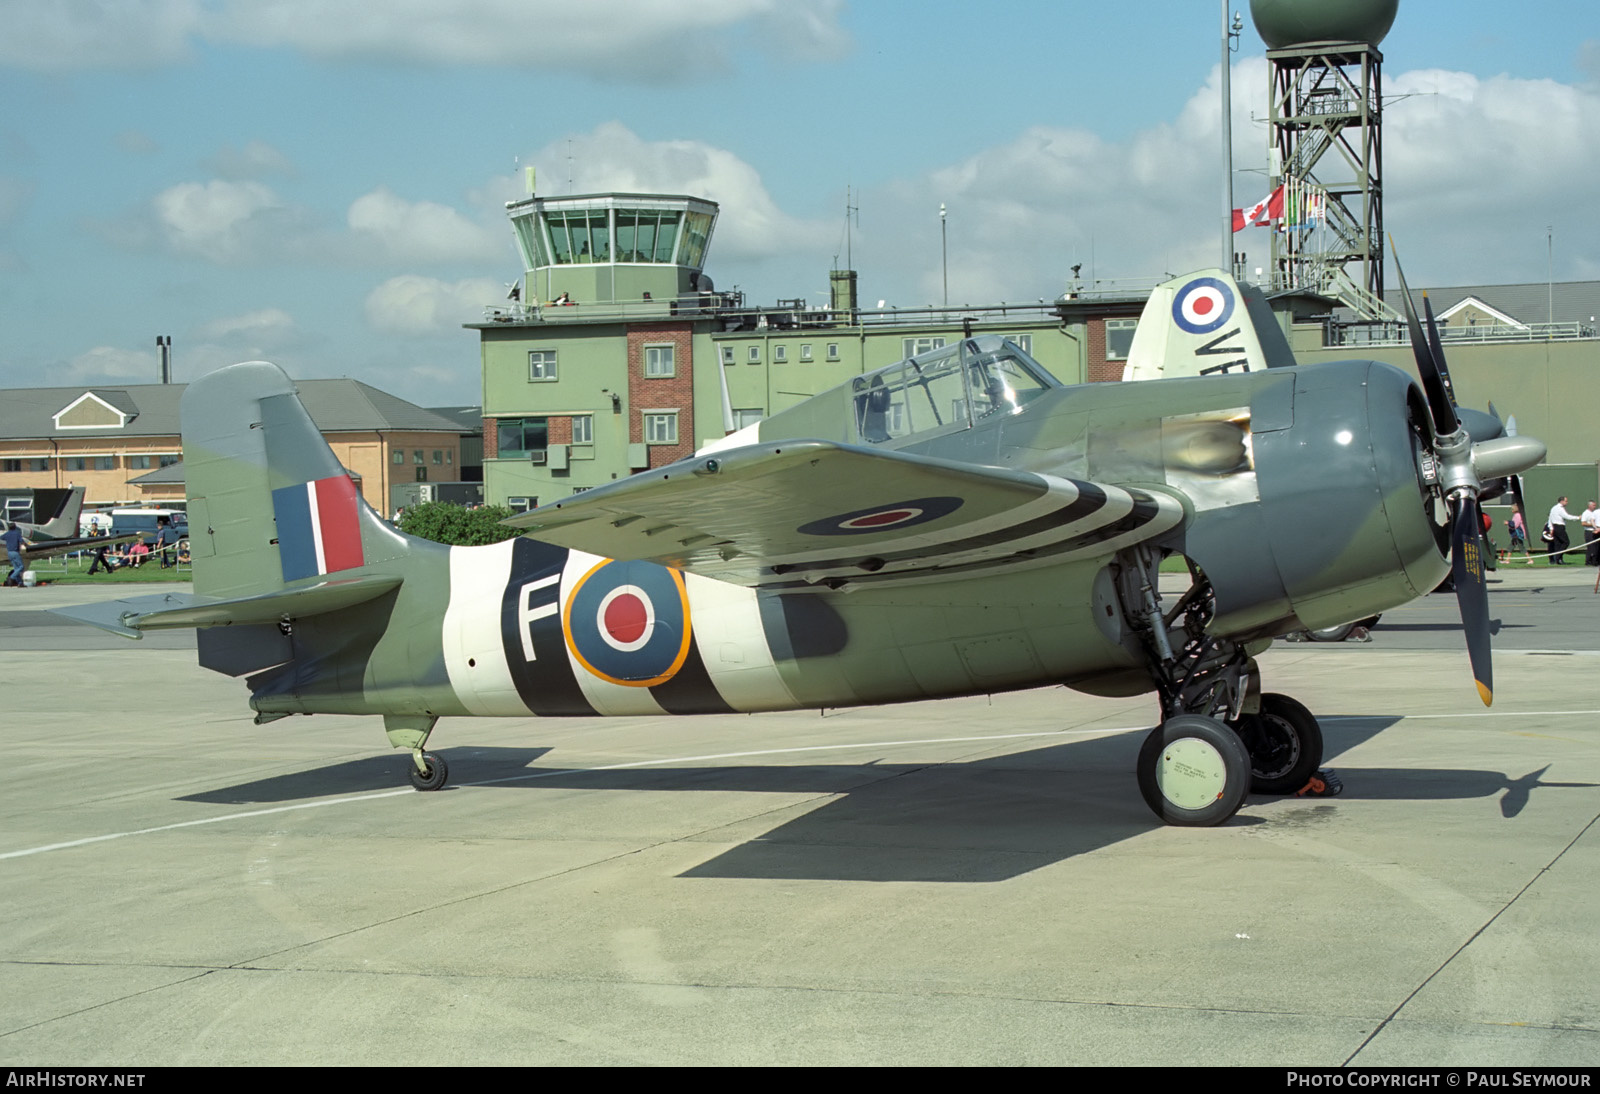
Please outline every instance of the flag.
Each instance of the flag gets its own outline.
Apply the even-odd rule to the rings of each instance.
[[[1269,226],[1271,221],[1281,219],[1284,214],[1284,188],[1281,184],[1270,195],[1246,210],[1237,209],[1233,210],[1233,230],[1236,232],[1249,225]]]

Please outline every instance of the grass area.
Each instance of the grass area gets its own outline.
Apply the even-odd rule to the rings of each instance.
[[[162,568],[153,560],[138,567],[122,567],[110,573],[98,572],[92,576],[88,574],[89,560],[69,559],[64,570],[59,567],[58,560],[50,559],[31,567],[40,585],[77,585],[175,583],[187,582],[192,579],[192,570],[189,566]]]

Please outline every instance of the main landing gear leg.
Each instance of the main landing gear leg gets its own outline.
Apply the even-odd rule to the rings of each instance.
[[[1249,791],[1267,794],[1293,793],[1306,786],[1322,761],[1323,747],[1320,727],[1307,709],[1287,696],[1257,693],[1259,675],[1253,658],[1239,643],[1210,635],[1206,630],[1215,613],[1215,597],[1207,578],[1191,564],[1192,587],[1164,612],[1156,579],[1161,554],[1153,548],[1139,545],[1119,555],[1118,588],[1126,617],[1143,641],[1159,693],[1164,720],[1145,740],[1135,769],[1142,795],[1151,809],[1169,825],[1209,826],[1223,823],[1237,811]]]
[[[427,740],[437,722],[437,716],[425,715],[384,715],[385,731],[393,747],[410,749],[413,762],[409,769],[410,782],[418,791],[433,791],[444,787],[448,777],[448,766],[442,756],[424,751]]]

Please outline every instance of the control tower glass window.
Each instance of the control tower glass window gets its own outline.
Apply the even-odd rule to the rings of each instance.
[[[703,263],[713,219],[708,213],[688,212],[685,219],[685,230],[683,244],[677,264],[697,269],[703,268]]]
[[[520,252],[528,269],[552,265],[548,243],[543,233],[539,230],[538,219],[532,215],[514,217],[513,224]]]

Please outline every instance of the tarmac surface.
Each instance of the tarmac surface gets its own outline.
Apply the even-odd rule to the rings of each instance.
[[[0,811],[0,1063],[18,1065],[342,1064],[929,1064],[1600,1065],[1600,602],[1591,568],[1502,569],[1491,576],[1490,613],[1497,622],[1495,707],[1485,710],[1473,690],[1453,598],[1435,595],[1385,616],[1368,644],[1278,644],[1262,658],[1267,689],[1294,695],[1319,715],[1344,792],[1339,798],[1252,798],[1220,829],[1163,828],[1143,805],[1131,772],[1154,701],[1094,699],[1059,689],[896,707],[760,716],[554,720],[444,720],[431,742],[450,762],[451,786],[435,794],[413,792],[376,719],[317,716],[252,726],[242,683],[198,669],[188,633],[129,643],[40,612],[108,592],[80,587],[0,591],[9,784]]]

